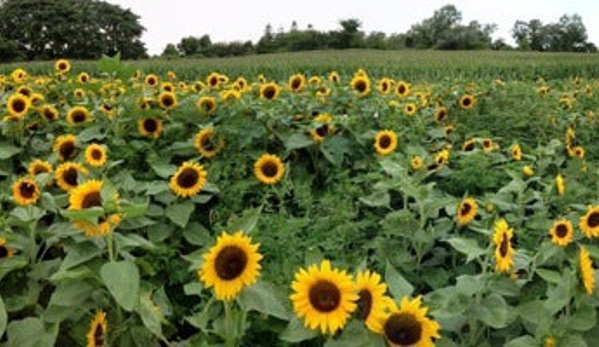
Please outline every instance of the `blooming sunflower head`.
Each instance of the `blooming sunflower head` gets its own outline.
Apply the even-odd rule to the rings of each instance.
[[[339,83],[340,81],[340,77],[338,72],[334,71],[333,71],[329,73],[328,77],[329,81],[335,83]]]
[[[16,252],[15,250],[8,247],[6,243],[6,241],[4,237],[0,237],[0,261],[5,258],[12,257]]]
[[[441,106],[437,108],[435,112],[435,122],[437,123],[441,123],[447,119],[448,117],[448,111],[446,107]]]
[[[330,114],[319,114],[314,118],[314,122],[317,127],[310,129],[310,133],[314,141],[318,143],[324,141],[327,135],[333,134],[335,130],[332,124],[332,118]]]
[[[356,310],[357,306],[356,302],[359,298],[352,277],[344,271],[332,267],[330,261],[324,259],[319,266],[313,264],[306,270],[301,268],[295,275],[295,279],[292,284],[293,293],[290,297],[295,314],[300,318],[304,318],[304,325],[312,329],[320,329],[323,334],[329,333],[333,334],[338,330],[343,328],[352,312]]]
[[[106,313],[99,309],[96,313],[90,325],[90,328],[86,336],[87,342],[87,347],[101,347],[106,345],[105,343],[107,331],[107,326]]]
[[[418,108],[416,104],[411,102],[404,105],[404,111],[408,116],[412,116],[417,112]]]
[[[206,288],[214,287],[214,291],[216,299],[221,300],[232,300],[240,293],[243,288],[256,282],[260,272],[261,266],[258,262],[262,259],[262,255],[258,252],[259,244],[253,244],[251,238],[240,231],[231,234],[224,232],[218,237],[216,245],[211,248],[203,257],[204,263],[198,271],[199,280],[203,282]]]
[[[510,150],[512,158],[517,161],[520,161],[522,158],[522,154],[521,147],[517,144],[513,144]]]
[[[54,68],[58,74],[64,74],[68,73],[71,69],[71,65],[69,61],[65,59],[58,59],[54,64]]]
[[[584,288],[587,294],[591,295],[594,289],[595,285],[595,277],[593,265],[590,255],[588,251],[585,247],[581,245],[580,248],[579,261],[580,273]]]
[[[359,74],[355,76],[354,76],[350,83],[350,86],[352,90],[356,92],[359,97],[363,97],[367,96],[370,92],[371,91],[370,86],[370,80],[367,75],[363,75]]]
[[[31,106],[30,98],[24,95],[19,93],[14,93],[16,94],[11,95],[8,100],[6,105],[9,115],[14,117],[21,118],[25,116],[28,112]]]
[[[465,152],[470,152],[474,150],[475,149],[476,141],[475,139],[469,139],[465,141],[462,146],[462,150]]]
[[[381,155],[388,155],[394,152],[397,147],[398,142],[396,132],[389,130],[384,130],[378,132],[375,137],[374,146],[377,153]]]
[[[513,257],[514,251],[511,245],[511,240],[513,236],[513,230],[508,225],[505,219],[500,219],[495,223],[493,241],[496,247],[495,252],[496,268],[498,272],[506,273],[514,266]]]
[[[260,88],[260,98],[270,100],[276,100],[278,97],[280,93],[280,87],[275,83],[264,83]]]
[[[53,145],[53,150],[58,153],[60,160],[65,161],[72,160],[76,156],[78,151],[76,143],[77,140],[75,136],[71,134],[65,134],[67,135],[62,135],[56,138]]]
[[[473,108],[476,102],[476,97],[475,99],[474,95],[468,94],[464,94],[466,95],[461,96],[458,102],[460,108],[464,110],[467,110]]]
[[[421,307],[421,297],[419,296],[410,301],[407,297],[402,297],[399,308],[395,302],[390,301],[388,305],[388,311],[374,324],[375,332],[383,334],[390,346],[398,346],[403,347],[412,346],[423,347],[434,346],[434,339],[440,338],[439,330],[440,326],[438,322],[426,317],[428,311],[428,307]]]
[[[159,94],[158,99],[159,104],[161,108],[168,111],[174,109],[177,105],[177,98],[175,94],[172,92],[164,91]]]
[[[46,173],[50,173],[54,170],[53,169],[52,165],[47,161],[41,160],[42,159],[37,159],[33,161],[28,165],[28,172],[31,176],[35,176],[39,174]]]
[[[395,94],[400,98],[404,98],[411,94],[411,88],[410,84],[404,81],[400,80],[395,83]]]
[[[89,74],[85,72],[81,72],[77,77],[77,81],[80,83],[85,83],[89,82],[90,78]]]
[[[138,132],[141,136],[156,139],[159,137],[163,130],[163,124],[161,119],[154,117],[149,117],[145,118],[138,119],[137,126]]]
[[[104,166],[107,160],[107,154],[106,149],[102,146],[93,142],[92,144],[88,145],[85,151],[85,160],[87,164],[93,167],[100,167]]]
[[[200,192],[206,183],[207,179],[207,174],[202,165],[190,162],[186,162],[182,164],[171,178],[169,183],[170,188],[177,196],[185,198],[194,196]]]
[[[66,118],[69,123],[73,125],[79,125],[90,121],[91,119],[91,115],[89,111],[86,107],[82,106],[75,106],[68,111]]]
[[[102,192],[103,182],[99,180],[90,180],[72,189],[69,193],[69,210],[82,210],[95,207],[102,207],[103,205]],[[97,224],[84,221],[74,221],[74,225],[79,229],[85,231],[86,236],[90,237],[101,236],[109,234],[111,230],[119,221],[109,220],[103,217],[100,217]]]
[[[214,128],[208,127],[198,132],[194,140],[194,146],[203,157],[208,158],[212,158],[217,155],[220,150],[224,147],[224,141],[216,132]]]
[[[394,81],[391,79],[387,78],[383,78],[377,82],[377,89],[381,94],[385,94],[385,95],[390,93],[392,89]]]
[[[159,80],[157,76],[154,74],[147,74],[145,78],[145,84],[151,87],[154,87],[158,85],[159,84]]]
[[[588,238],[599,237],[599,205],[593,207],[589,209],[585,215],[581,217],[579,223],[579,227]]]
[[[414,170],[418,170],[422,167],[423,163],[422,157],[419,156],[419,155],[415,155],[411,158],[410,165]]]
[[[48,104],[47,104],[40,107],[38,112],[41,117],[48,121],[54,121],[58,119],[59,117],[59,112],[57,108],[52,105]]]
[[[293,92],[299,92],[303,90],[306,85],[306,78],[303,74],[299,73],[301,74],[295,74],[290,77],[288,81],[288,88]]]
[[[478,205],[475,199],[471,198],[464,198],[460,203],[457,209],[456,217],[457,216],[458,223],[463,225],[469,223],[476,217],[478,210]]]
[[[55,174],[55,179],[58,186],[63,190],[67,192],[78,186],[80,177],[87,174],[87,170],[81,165],[77,163],[71,162],[66,162],[57,167]]]
[[[272,185],[278,183],[283,177],[285,171],[285,167],[281,159],[276,155],[266,153],[262,155],[254,164],[254,173],[257,179],[262,183],[268,185]]]
[[[360,319],[365,322],[368,329],[376,333],[376,324],[384,315],[391,299],[386,295],[387,285],[381,281],[381,276],[377,273],[367,270],[356,273],[356,291],[358,295],[357,306],[357,312]]]
[[[549,235],[550,233],[552,243],[563,247],[567,246],[571,242],[572,242],[574,231],[573,227],[570,221],[566,219],[561,219],[554,222],[550,230]]]
[[[216,98],[207,96],[203,96],[198,99],[197,105],[201,112],[202,112],[209,115],[214,113],[216,111],[217,107],[217,103]]]
[[[35,204],[38,199],[40,195],[40,190],[35,180],[30,178],[25,177],[19,179],[13,183],[12,188],[13,197],[16,203],[20,205],[26,205]]]

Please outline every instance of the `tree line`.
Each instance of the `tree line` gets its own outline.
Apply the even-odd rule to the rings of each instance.
[[[316,30],[310,25],[305,29],[300,29],[294,21],[288,31],[279,30],[275,32],[270,24],[266,26],[263,34],[255,45],[252,41],[240,42],[212,42],[209,35],[184,37],[178,44],[167,44],[161,56],[206,57],[219,57],[308,50],[360,48],[392,50],[407,49],[474,50],[490,49],[501,50],[511,49],[541,51],[596,52],[597,48],[588,39],[587,31],[579,15],[564,15],[555,23],[543,24],[538,18],[528,22],[517,20],[512,29],[512,34],[517,46],[513,48],[501,39],[493,40],[492,35],[498,28],[493,24],[484,24],[474,21],[464,24],[460,13],[454,5],[446,5],[434,12],[433,16],[415,24],[405,33],[388,34],[381,32],[364,33],[361,29],[362,23],[357,19],[344,19],[339,22],[340,28],[326,32]]]

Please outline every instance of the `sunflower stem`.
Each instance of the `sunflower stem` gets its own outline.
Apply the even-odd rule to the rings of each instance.
[[[29,251],[28,249],[29,263],[33,265],[36,259],[37,252],[36,241],[36,234],[37,220],[34,220],[30,222],[28,226],[29,230]],[[33,216],[33,208],[32,204],[27,206],[29,216]]]
[[[238,345],[237,342],[238,337],[237,332],[235,328],[235,323],[234,318],[232,314],[232,306],[231,308],[232,302],[230,301],[224,301],[225,315],[225,330],[226,334],[225,341],[225,345],[228,347],[235,347]]]
[[[110,263],[115,262],[115,259],[113,245],[113,235],[111,232],[108,236],[107,234],[106,240],[109,258]]]

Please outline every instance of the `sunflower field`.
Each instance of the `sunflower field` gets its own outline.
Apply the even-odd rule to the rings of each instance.
[[[0,76],[0,344],[4,346],[325,346],[329,347],[392,346],[596,346],[599,340],[595,262],[599,261],[599,141],[599,82],[592,73],[570,74],[567,69],[546,77],[541,74],[467,76],[458,71],[417,81],[383,68],[297,68],[236,71],[219,70],[178,73],[177,68],[154,69],[107,58],[95,63],[60,60],[28,70],[28,65],[12,68]]]

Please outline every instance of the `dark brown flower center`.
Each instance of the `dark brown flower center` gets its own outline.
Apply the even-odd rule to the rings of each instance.
[[[200,176],[197,170],[193,168],[185,168],[177,177],[176,182],[177,180],[177,183],[181,188],[188,189],[192,187],[197,184],[198,181]]]
[[[486,148],[490,148],[491,146],[491,141],[488,140],[484,140],[483,142],[483,146]]]
[[[246,252],[242,249],[236,246],[226,246],[218,254],[215,260],[215,269],[218,277],[224,280],[231,280],[235,279],[241,275],[247,266],[248,260]]]
[[[359,297],[358,304],[360,318],[365,321],[368,319],[372,308],[372,302],[373,300],[371,292],[369,290],[363,289],[358,293]]]
[[[49,108],[45,108],[43,111],[43,116],[48,120],[53,120],[56,118],[56,114],[53,110]]]
[[[174,98],[170,95],[165,95],[161,98],[162,104],[166,107],[170,107],[174,105]]]
[[[83,209],[102,206],[102,202],[101,195],[99,191],[92,191],[94,192],[89,192],[83,199],[81,205]]]
[[[12,109],[17,113],[21,113],[25,111],[26,107],[26,103],[24,100],[20,99],[15,99],[12,103]]]
[[[19,193],[23,198],[30,199],[34,197],[35,197],[37,189],[36,185],[30,182],[22,182],[19,186]]]
[[[422,336],[422,326],[413,314],[407,313],[397,313],[390,316],[385,323],[384,328],[385,335],[389,341],[397,345],[404,346],[410,346],[419,342]]]
[[[75,143],[72,141],[65,141],[60,145],[59,150],[60,155],[66,160],[71,158],[75,156],[76,148]]]
[[[561,223],[557,225],[556,230],[556,234],[558,237],[559,238],[563,238],[568,234],[568,230],[567,226],[563,223]]]
[[[144,120],[143,125],[144,130],[149,133],[154,133],[158,128],[158,123],[155,119],[151,118],[147,118],[149,119]]]
[[[360,92],[364,92],[367,88],[367,84],[362,80],[360,80],[355,83],[355,89]]]
[[[216,77],[211,77],[209,81],[210,86],[214,87],[215,86],[218,84],[218,78]]]
[[[401,84],[400,84],[397,89],[398,93],[398,94],[403,95],[405,94],[406,90],[406,89],[405,85]]]
[[[470,151],[472,151],[474,148],[474,142],[467,142],[464,146],[463,150],[467,152]]]
[[[83,83],[87,82],[88,78],[87,75],[81,75],[80,80],[80,82],[84,82]]]
[[[86,119],[86,114],[84,111],[80,110],[75,110],[72,115],[72,119],[74,123],[80,123],[85,121]]]
[[[270,86],[264,90],[263,94],[266,99],[273,99],[275,96],[276,92],[274,87]]]
[[[317,128],[316,129],[315,131],[318,136],[320,137],[324,137],[328,134],[329,130],[328,124],[325,124]]]
[[[301,80],[298,78],[296,78],[292,80],[291,87],[293,90],[297,90],[301,85]]]
[[[508,237],[506,233],[504,233],[501,235],[501,239],[499,251],[502,258],[504,258],[508,255],[509,245],[509,241]]]
[[[470,204],[470,203],[465,202],[467,203],[462,203],[460,210],[460,215],[462,216],[466,216],[471,211],[472,207]]]
[[[599,226],[599,212],[592,212],[587,219],[587,223],[589,227],[594,228],[598,226]]]
[[[208,100],[204,102],[203,107],[206,112],[210,112],[215,108],[215,104],[212,100]]]
[[[472,101],[470,97],[466,97],[462,99],[462,106],[467,107],[471,105]]]
[[[216,149],[216,146],[210,135],[206,135],[202,137],[200,142],[203,149],[207,151],[212,151]]]
[[[58,65],[59,70],[66,70],[67,68],[67,64],[63,63],[59,63],[59,67]]]
[[[64,171],[62,179],[69,185],[72,186],[77,186],[78,184],[77,180],[78,178],[78,171],[76,168],[72,167]]]
[[[101,160],[103,157],[103,153],[100,149],[94,148],[93,150],[92,148],[91,155],[92,159],[96,160],[97,161]]]
[[[263,163],[260,168],[264,176],[271,178],[276,176],[278,172],[278,167],[276,163],[272,161],[268,161],[264,163]]]
[[[9,251],[8,250],[5,246],[6,245],[0,245],[0,259],[2,259],[8,256],[9,255]]]
[[[383,135],[379,140],[379,147],[382,149],[386,149],[390,147],[392,142],[391,138],[387,135]]]
[[[102,324],[97,324],[97,325],[94,332],[94,347],[100,347],[104,346],[104,333],[103,329]]]
[[[157,82],[157,80],[155,78],[151,77],[149,79],[148,77],[147,83],[152,86],[156,84]]]
[[[33,174],[36,175],[43,173],[45,173],[49,172],[49,170],[46,166],[39,164],[35,164],[35,165],[32,170]]]
[[[312,307],[314,307],[317,311],[325,313],[331,312],[338,308],[341,302],[341,293],[339,288],[333,283],[327,280],[320,280],[312,285],[309,291],[309,299]]]
[[[440,122],[444,120],[447,115],[447,112],[443,109],[442,109],[437,112],[437,121]]]

